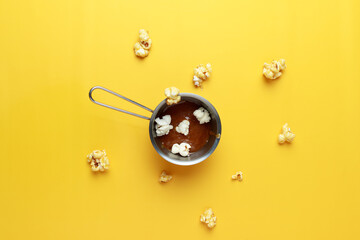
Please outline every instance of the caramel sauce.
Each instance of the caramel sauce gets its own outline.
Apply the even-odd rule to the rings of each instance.
[[[200,124],[196,117],[192,113],[200,107],[200,105],[187,101],[183,101],[174,105],[168,106],[165,110],[160,116],[169,115],[171,116],[171,124],[174,128],[170,131],[168,135],[161,136],[159,138],[165,148],[171,150],[173,144],[177,143],[179,144],[184,142],[189,144],[191,147],[190,152],[195,152],[199,150],[208,142],[210,134],[211,128],[211,123]],[[190,123],[189,132],[187,136],[178,132],[174,129],[184,120],[188,120]]]

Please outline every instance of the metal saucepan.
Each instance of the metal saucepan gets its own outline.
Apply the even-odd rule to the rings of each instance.
[[[218,113],[214,107],[209,101],[202,97],[198,95],[190,93],[180,93],[181,99],[187,101],[195,103],[202,106],[209,111],[211,118],[211,134],[209,139],[205,146],[200,149],[199,151],[192,153],[187,157],[183,157],[179,155],[174,154],[170,151],[162,146],[161,142],[156,135],[155,128],[155,119],[162,114],[164,110],[167,106],[165,98],[154,110],[152,110],[138,103],[112,91],[100,86],[96,86],[91,88],[89,93],[89,97],[91,101],[99,105],[118,111],[125,113],[148,120],[150,120],[149,127],[149,134],[152,145],[159,154],[162,157],[169,162],[178,165],[187,166],[196,164],[202,162],[212,154],[216,148],[220,140],[221,134],[221,122]],[[105,91],[136,105],[147,110],[152,113],[151,118],[144,116],[124,110],[102,103],[95,101],[92,96],[93,91],[97,89]]]

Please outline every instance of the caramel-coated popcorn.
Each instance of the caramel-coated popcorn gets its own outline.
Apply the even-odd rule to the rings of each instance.
[[[152,40],[149,38],[148,31],[144,30],[145,29],[140,29],[139,32],[139,42],[135,43],[134,47],[134,51],[136,56],[144,58],[144,57],[148,56],[149,52],[149,48],[150,49],[152,44]]]
[[[87,160],[90,164],[92,171],[103,171],[109,169],[109,161],[106,154],[105,150],[99,151],[101,150],[95,150],[87,156]]]
[[[169,182],[172,178],[172,177],[171,175],[167,175],[165,171],[162,171],[161,176],[160,174],[159,182],[164,183],[165,183]]]
[[[211,208],[207,209],[206,209],[204,213],[200,215],[200,221],[206,224],[207,224],[208,227],[211,228],[215,227],[216,223],[216,219],[217,220],[215,215],[214,214],[214,213]]]
[[[242,181],[243,179],[243,173],[240,171],[236,172],[233,176],[232,174],[232,179],[235,180]]]
[[[285,68],[286,70],[285,60],[283,59],[281,59],[277,61],[275,60],[273,60],[271,64],[265,63],[264,62],[263,75],[268,79],[276,79],[282,75],[282,72]]]
[[[167,105],[170,105],[178,103],[181,99],[181,96],[179,96],[180,92],[180,90],[175,87],[170,87],[165,89],[165,96],[167,97],[166,101]]]
[[[288,126],[288,123],[285,123],[282,128],[282,132],[281,133],[278,137],[278,141],[281,145],[282,144],[286,142],[290,143],[294,140],[295,136],[294,132],[293,134],[292,132]]]
[[[194,67],[194,75],[193,80],[194,84],[196,87],[200,87],[202,86],[202,82],[206,80],[210,77],[210,73],[212,72],[212,68],[210,63],[209,63],[204,66],[203,64],[198,65],[195,69]]]

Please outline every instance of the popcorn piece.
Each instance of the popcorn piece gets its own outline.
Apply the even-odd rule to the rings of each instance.
[[[165,96],[167,97],[166,101],[167,105],[170,105],[178,103],[181,99],[181,96],[179,96],[180,90],[175,87],[169,87],[171,88],[166,88],[165,91]]]
[[[148,56],[149,52],[149,48],[150,49],[152,44],[152,40],[150,39],[147,31],[143,29],[140,29],[139,32],[139,38],[140,42],[135,43],[134,47],[135,55],[142,58]]]
[[[240,171],[236,172],[233,176],[232,174],[232,179],[235,180],[242,181],[243,179],[243,173]]]
[[[165,183],[169,182],[172,178],[172,177],[171,175],[167,175],[165,171],[162,171],[161,176],[160,174],[159,182],[164,183]]]
[[[169,115],[168,115],[163,116],[161,120],[159,117],[155,119],[156,124],[155,127],[157,136],[160,136],[167,135],[172,128],[173,130],[173,126],[171,124],[170,126],[171,120],[171,116]]]
[[[210,63],[209,63],[205,66],[202,64],[198,65],[195,69],[194,67],[194,74],[193,81],[195,86],[197,87],[201,87],[203,81],[207,80],[210,76],[211,71],[212,73],[212,68]]]
[[[150,39],[146,41],[141,41],[140,43],[142,48],[146,49],[144,50],[149,50],[150,49],[152,44],[152,40]]]
[[[280,144],[281,144],[285,143],[286,139],[284,134],[279,134],[278,141]]]
[[[207,209],[206,209],[202,215],[201,213],[200,220],[200,221],[206,224],[207,224],[208,228],[212,228],[215,227],[217,218],[216,217],[214,214],[214,213],[211,208]]]
[[[178,144],[173,144],[171,151],[173,154],[177,154],[178,152],[181,156],[185,157],[189,156],[189,154],[191,146],[187,143],[181,143],[180,145]]]
[[[282,128],[282,130],[281,134],[279,134],[278,138],[278,142],[281,144],[285,143],[285,141],[289,143],[290,143],[294,140],[295,136],[294,132],[293,134],[292,132],[288,126],[288,123],[285,123]]]
[[[176,128],[176,130],[177,132],[185,135],[186,136],[188,135],[189,131],[190,122],[187,120],[183,120]]]
[[[106,154],[105,150],[101,151],[99,150],[95,150],[87,156],[87,160],[90,164],[92,171],[103,171],[109,169],[109,161]]]
[[[200,123],[201,124],[210,122],[211,118],[209,113],[205,108],[201,107],[200,108],[194,111],[193,114],[199,121]]]
[[[149,51],[144,49],[140,44],[138,41],[137,43],[135,43],[134,47],[135,55],[139,57],[144,57],[148,56],[149,52]]]
[[[289,131],[285,133],[285,137],[286,141],[290,143],[294,140],[295,136],[295,134],[293,134],[289,129]]]
[[[195,86],[197,87],[201,87],[201,85],[203,81],[195,75],[194,74],[193,81]]]
[[[263,74],[266,78],[271,79],[275,79],[281,76],[284,69],[286,69],[285,60],[283,59],[281,59],[277,61],[275,60],[273,60],[271,64],[265,63],[264,62]]]
[[[149,39],[148,31],[147,31],[144,29],[140,29],[139,32],[139,37],[140,41],[148,41]]]

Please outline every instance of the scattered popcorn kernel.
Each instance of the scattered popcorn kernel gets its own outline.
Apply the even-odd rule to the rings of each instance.
[[[135,55],[139,57],[144,57],[148,56],[149,52],[149,48],[150,49],[152,44],[152,40],[150,39],[147,31],[143,29],[140,29],[139,32],[139,42],[135,43],[134,47]]]
[[[149,39],[148,31],[147,31],[144,29],[140,29],[139,32],[139,37],[140,41],[148,41]]]
[[[265,63],[264,62],[263,75],[268,79],[276,79],[282,75],[282,72],[285,68],[286,70],[285,60],[283,59],[281,59],[277,61],[275,60],[273,60],[271,64]]]
[[[175,87],[165,88],[165,96],[167,97],[166,101],[167,105],[170,105],[178,103],[181,99],[181,96],[179,96],[180,90]]]
[[[282,131],[278,138],[278,142],[281,144],[285,143],[285,141],[289,143],[290,143],[294,140],[295,136],[294,132],[293,134],[292,132],[288,126],[288,123],[285,123],[282,128]]]
[[[161,176],[160,174],[159,182],[164,183],[165,183],[169,182],[172,178],[172,177],[171,175],[167,175],[165,171],[162,171]]]
[[[200,220],[200,221],[206,224],[207,224],[208,228],[212,228],[215,227],[216,223],[216,219],[217,220],[215,215],[214,214],[214,213],[211,208],[207,209],[206,209],[202,215],[201,213]]]
[[[185,135],[186,136],[188,135],[189,131],[190,122],[187,120],[183,120],[176,128],[176,130],[177,132]]]
[[[173,126],[171,124],[170,126],[171,120],[171,116],[169,115],[168,115],[163,116],[161,120],[159,117],[155,119],[156,124],[155,127],[157,136],[160,136],[167,135],[172,128],[173,130]]]
[[[290,143],[291,142],[294,140],[295,136],[295,134],[293,134],[293,133],[289,131],[290,132],[286,132],[285,135],[286,141]]]
[[[212,68],[210,63],[209,63],[205,66],[202,64],[198,65],[195,69],[194,67],[194,75],[193,80],[194,84],[196,87],[200,87],[202,86],[202,82],[206,80],[210,77],[210,73],[212,72]]]
[[[140,44],[138,41],[137,43],[135,43],[134,47],[135,55],[140,57],[144,57],[148,56],[149,52],[149,51],[144,49]]]
[[[146,49],[144,50],[149,50],[151,48],[152,40],[150,39],[146,41],[141,41],[140,43],[142,48]]]
[[[201,107],[200,108],[194,111],[193,115],[199,120],[200,124],[206,123],[210,122],[211,118],[209,113],[205,108]]]
[[[195,86],[197,87],[201,87],[202,81],[201,79],[194,75],[193,80]]]
[[[282,128],[282,132],[285,133],[289,131],[288,124],[289,123],[285,123]]]
[[[279,134],[278,140],[280,144],[281,144],[285,143],[286,139],[284,134]]]
[[[95,150],[87,156],[87,160],[91,167],[92,171],[103,171],[109,169],[109,161],[106,154],[105,150],[101,151],[99,150]]]
[[[208,63],[207,65],[206,63],[206,68],[208,71],[208,73],[210,73],[212,72],[212,67],[210,63]],[[209,75],[208,77],[210,77],[210,74]]]
[[[175,154],[179,153],[181,156],[185,157],[189,156],[189,154],[191,146],[187,143],[183,143],[179,144],[173,144],[171,151],[174,155]]]
[[[240,171],[236,172],[233,176],[232,174],[232,179],[235,180],[242,181],[243,179],[243,173]]]

